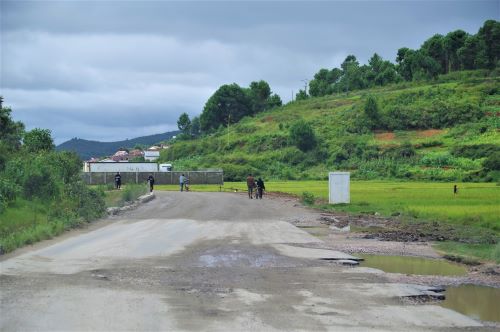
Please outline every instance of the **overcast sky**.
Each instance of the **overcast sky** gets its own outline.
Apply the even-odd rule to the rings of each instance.
[[[234,82],[245,87],[252,81],[265,79],[286,103],[303,85],[302,79],[311,79],[320,68],[337,68],[348,54],[354,54],[362,64],[375,52],[394,62],[399,47],[419,48],[424,40],[436,33],[445,34],[458,28],[475,34],[485,20],[500,18],[500,1],[278,1],[274,2],[256,1],[201,1],[197,2],[149,1],[1,1],[1,68],[0,94],[4,96],[4,104],[12,107],[14,119],[23,121],[28,128],[50,128],[57,144],[74,137],[105,141],[110,141],[176,130],[176,122],[181,112],[187,112],[191,117],[200,114],[207,99],[220,85]]]

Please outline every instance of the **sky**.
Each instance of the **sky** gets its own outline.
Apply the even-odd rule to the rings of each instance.
[[[192,117],[200,114],[206,101],[221,85],[235,83],[246,88],[252,81],[265,80],[285,103],[320,69],[339,67],[347,55],[354,54],[363,65],[375,52],[394,63],[397,50],[402,47],[419,48],[424,41],[436,33],[445,34],[458,28],[475,35],[486,19],[500,20],[500,1],[453,1],[227,1],[46,1],[0,0],[0,93],[4,98],[4,105],[12,108],[13,119],[25,123],[27,129],[49,128],[57,145],[74,137],[93,140],[112,141],[176,130],[179,115],[185,111]]]

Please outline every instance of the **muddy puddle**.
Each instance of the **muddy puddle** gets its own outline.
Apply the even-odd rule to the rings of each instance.
[[[445,299],[441,304],[442,306],[459,312],[474,318],[489,321],[500,322],[500,289],[496,288],[472,285],[462,285],[455,287],[447,287],[445,294]]]
[[[421,257],[399,256],[373,255],[359,254],[355,254],[365,260],[359,264],[362,266],[380,269],[385,272],[396,273],[422,275],[458,276],[467,274],[467,270],[464,266],[443,260],[420,258]]]

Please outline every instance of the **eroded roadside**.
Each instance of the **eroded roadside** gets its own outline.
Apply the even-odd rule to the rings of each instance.
[[[425,240],[425,234],[420,237],[413,232],[409,231],[397,234],[393,229],[394,222],[382,217],[364,216],[353,216],[342,213],[319,213],[316,219],[298,219],[291,221],[294,225],[323,240],[322,246],[352,254],[404,256],[418,257],[443,260],[443,256],[433,249],[431,242]],[[467,270],[467,274],[462,276],[417,275],[393,273],[387,273],[387,278],[395,282],[406,282],[430,285],[453,286],[464,284],[470,284],[500,288],[500,265],[492,263],[480,263],[476,265],[468,265],[462,264]],[[351,227],[359,229],[370,227],[377,228],[379,232],[363,233],[362,231],[352,232]],[[383,230],[390,229],[389,233]]]

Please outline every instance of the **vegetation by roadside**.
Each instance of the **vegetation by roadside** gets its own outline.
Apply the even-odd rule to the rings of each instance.
[[[116,190],[112,185],[108,186],[97,186],[104,194],[104,200],[107,207],[120,207],[125,206],[127,202],[131,202],[135,200],[140,196],[146,194],[148,191],[148,187],[144,185],[129,184],[122,186],[122,190]]]
[[[100,217],[105,211],[104,195],[102,191],[92,189],[85,185],[80,178],[81,161],[74,153],[54,151],[54,146],[50,131],[42,129],[34,129],[25,133],[23,123],[12,121],[10,108],[1,107],[2,100],[0,96],[0,223],[0,254],[11,251],[21,246],[32,243],[58,235],[66,229],[72,228]]]

